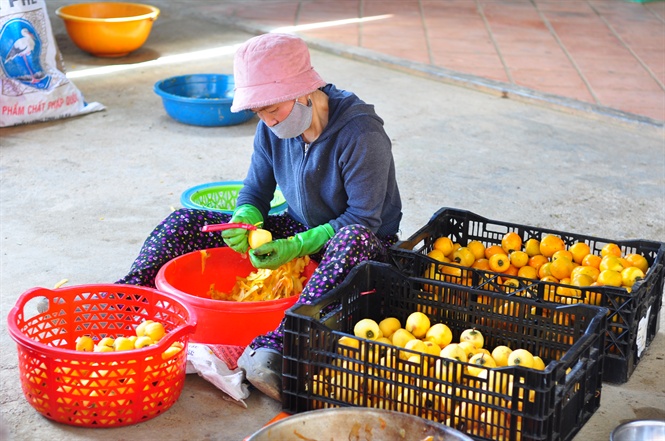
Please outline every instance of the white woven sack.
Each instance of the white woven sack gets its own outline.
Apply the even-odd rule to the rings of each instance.
[[[69,117],[105,109],[100,103],[86,103],[81,93],[74,84],[67,79],[64,69],[64,64],[55,40],[44,0],[0,0],[0,127],[4,127]]]

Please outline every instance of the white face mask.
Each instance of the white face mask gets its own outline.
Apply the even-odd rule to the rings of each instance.
[[[296,101],[291,112],[289,114],[284,120],[270,128],[275,135],[279,138],[282,139],[294,138],[300,135],[311,126],[313,109],[311,100],[308,99],[308,104],[304,105]]]

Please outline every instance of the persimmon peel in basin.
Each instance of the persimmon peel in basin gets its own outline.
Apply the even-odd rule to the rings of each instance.
[[[301,293],[306,279],[302,274],[305,268],[310,262],[309,255],[291,260],[275,270],[261,268],[251,273],[246,277],[236,277],[236,283],[228,294],[215,289],[214,282],[210,287],[209,293],[211,298],[215,300],[236,301],[244,302],[273,300],[292,297]]]

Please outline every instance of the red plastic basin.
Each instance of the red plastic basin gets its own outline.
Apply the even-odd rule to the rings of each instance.
[[[236,283],[236,277],[245,277],[255,270],[248,258],[226,247],[207,249],[209,254],[203,266],[201,251],[191,252],[173,259],[161,268],[156,278],[156,286],[158,290],[174,296],[196,310],[198,321],[196,332],[190,336],[190,341],[201,343],[246,346],[256,337],[275,329],[283,319],[285,311],[295,303],[299,296],[294,296],[284,299],[256,302],[243,302],[212,300],[208,294],[212,283],[217,291],[229,292]],[[302,273],[308,281],[317,266],[312,260]]]

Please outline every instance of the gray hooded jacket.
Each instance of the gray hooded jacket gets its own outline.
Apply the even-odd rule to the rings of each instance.
[[[288,214],[296,220],[310,228],[327,223],[331,224],[335,231],[346,225],[360,224],[369,228],[380,237],[397,234],[402,214],[402,205],[396,178],[391,142],[383,127],[383,121],[375,112],[373,106],[365,103],[352,93],[338,89],[333,85],[329,84],[321,89],[329,96],[329,122],[316,141],[307,147],[301,136],[282,140],[275,136],[266,124],[260,121],[256,130],[251,164],[238,199],[237,205],[250,204],[258,208],[266,219],[270,203],[277,184],[283,193],[288,205]]]

